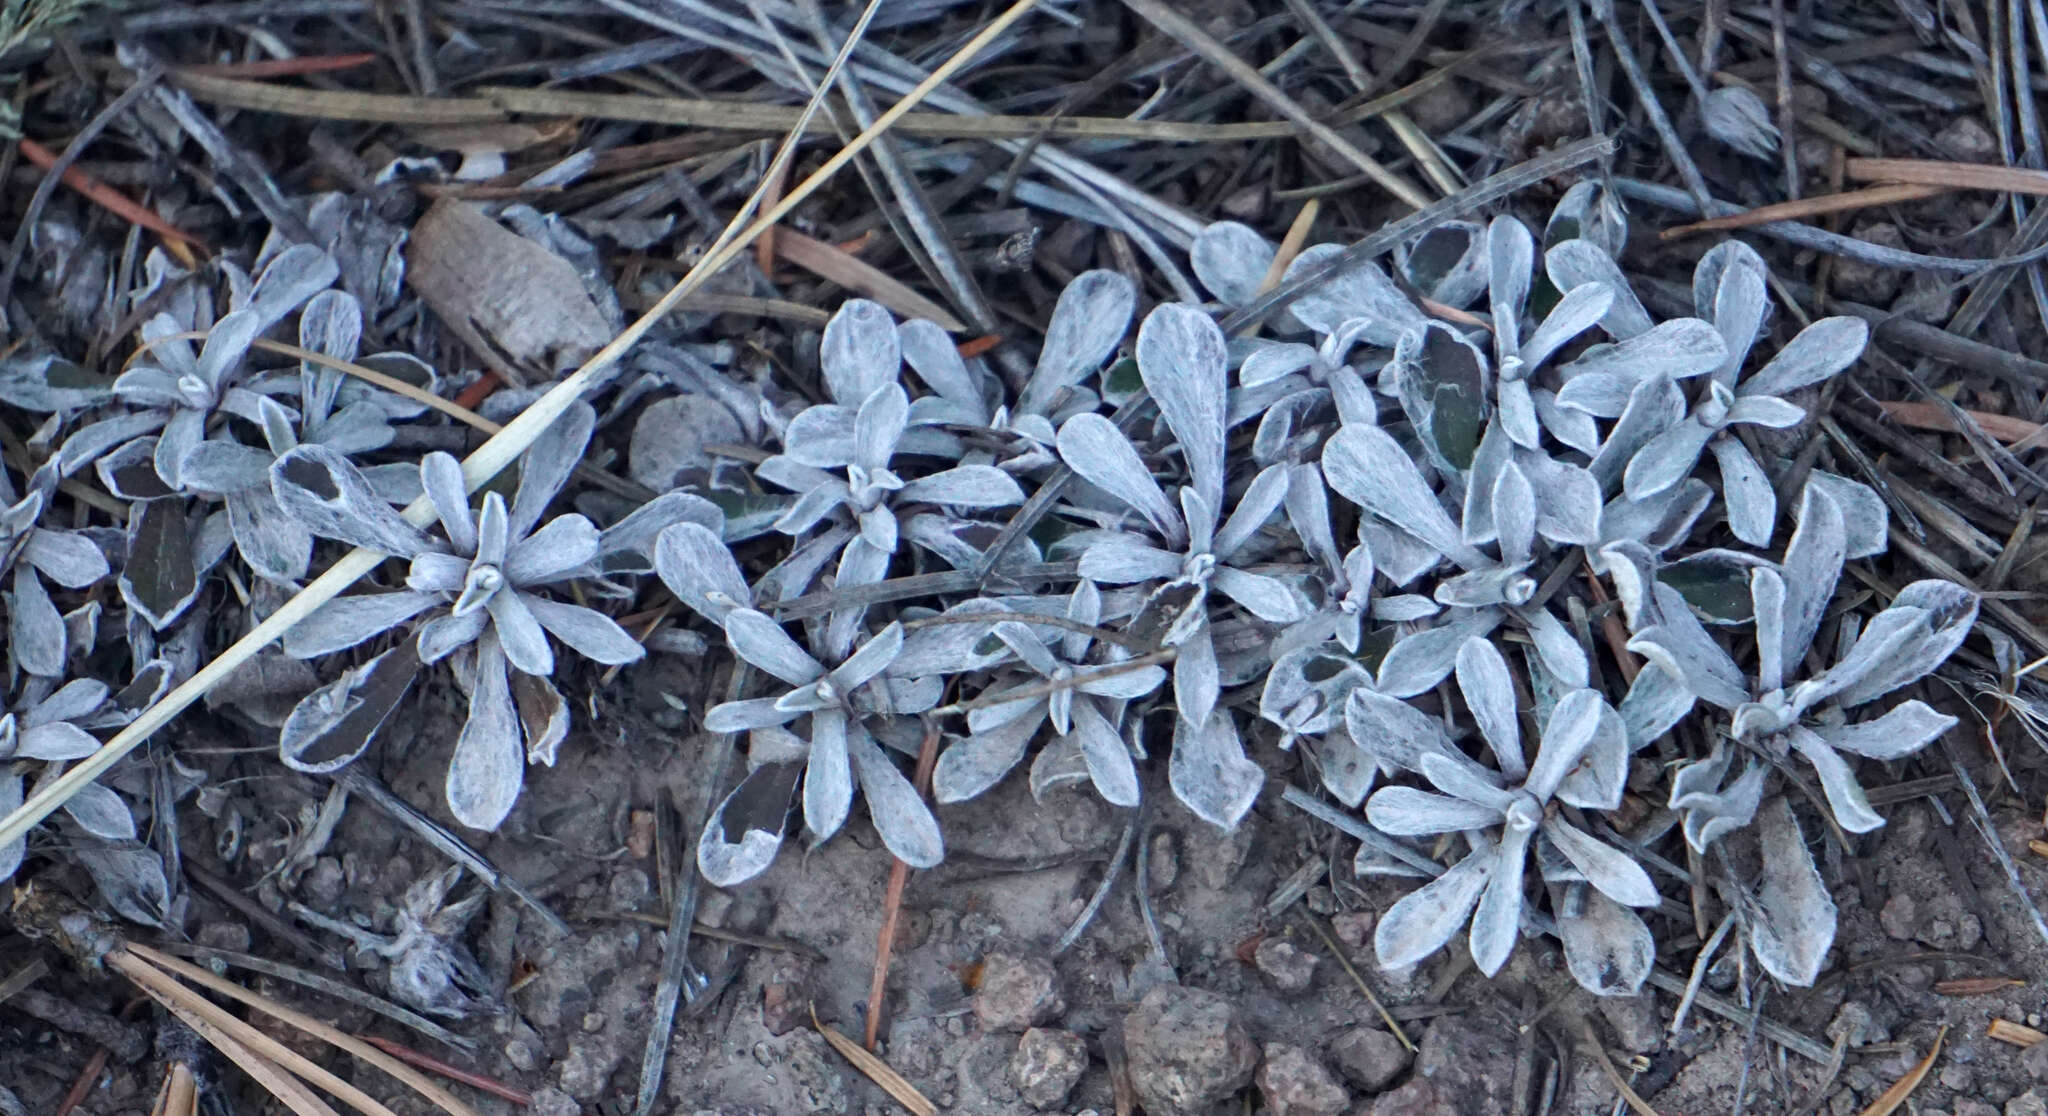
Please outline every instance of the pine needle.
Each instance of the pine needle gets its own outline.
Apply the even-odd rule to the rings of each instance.
[[[126,952],[142,960],[145,968],[153,965],[220,994],[225,995],[338,1048],[379,1069],[412,1089],[451,1116],[477,1116],[475,1110],[420,1073],[389,1055],[338,1029],[240,986],[205,969],[136,943],[129,943]]]
[[[1859,1116],[1888,1116],[1902,1106],[1908,1097],[1928,1075],[1941,1050],[1948,1027],[1944,1025],[1938,1033],[1930,1050],[1924,1058],[1861,1112]]]
[[[814,1027],[837,1052],[915,1116],[937,1116],[939,1109],[907,1080],[884,1061],[855,1042],[819,1021],[813,1008],[812,1019]]]

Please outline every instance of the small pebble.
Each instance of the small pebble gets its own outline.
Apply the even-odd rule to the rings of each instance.
[[[1415,1078],[1397,1089],[1378,1097],[1368,1111],[1366,1116],[1463,1116],[1443,1089],[1429,1079]]]
[[[1364,948],[1369,940],[1376,921],[1376,912],[1366,910],[1341,912],[1331,917],[1332,925],[1336,937],[1348,954],[1356,954]]]
[[[1364,1093],[1378,1093],[1392,1085],[1412,1064],[1413,1055],[1392,1033],[1375,1027],[1354,1026],[1338,1036],[1330,1046],[1330,1058],[1338,1072]]]
[[[1319,1059],[1303,1048],[1275,1042],[1264,1047],[1264,1059],[1256,1078],[1267,1116],[1339,1116],[1350,1107],[1350,1096]]]
[[[2018,1059],[2021,1067],[2032,1081],[2039,1083],[2048,1083],[2048,1043],[2040,1043],[2022,1050]]]
[[[1868,1005],[1854,1000],[1844,1002],[1826,1028],[1825,1033],[1829,1040],[1844,1039],[1851,1050],[1876,1042],[1890,1041],[1890,1032],[1876,1021]]]
[[[652,855],[655,836],[655,813],[651,810],[637,809],[630,812],[626,846],[633,859],[646,860]]]
[[[1154,833],[1150,839],[1148,874],[1148,892],[1155,896],[1166,894],[1179,878],[1180,865],[1177,836],[1171,831],[1162,830]]]
[[[1221,211],[1231,218],[1243,221],[1256,221],[1264,212],[1266,201],[1266,188],[1261,183],[1242,187],[1225,197],[1220,204]]]
[[[652,889],[648,874],[639,867],[625,867],[613,873],[608,884],[608,898],[614,909],[620,911],[634,911],[651,893]]]
[[[1981,123],[1965,114],[1958,114],[1948,125],[1935,134],[1935,142],[1959,161],[1982,163],[1998,162],[1998,142]]]
[[[1130,1083],[1150,1116],[1193,1116],[1207,1111],[1251,1083],[1259,1053],[1230,999],[1216,993],[1163,982],[1151,988],[1122,1022]]]
[[[1833,269],[1831,282],[1834,289],[1842,298],[1879,307],[1889,307],[1904,281],[1902,273],[1896,269],[1881,267],[1847,258],[1837,258]],[[1905,248],[1904,236],[1895,224],[1887,222],[1863,222],[1852,227],[1849,234],[1856,239],[1884,247],[1898,249]]]
[[[762,992],[762,1024],[770,1033],[779,1036],[806,1025],[813,996],[813,976],[815,964],[808,955],[789,951],[778,951],[769,957]]]
[[[534,1045],[523,1039],[513,1039],[505,1044],[504,1053],[507,1062],[520,1072],[532,1072],[539,1067],[539,1055]]]
[[[1057,972],[1048,960],[999,952],[987,955],[983,961],[981,978],[973,998],[973,1012],[984,1029],[990,1031],[1020,1031],[1050,1023],[1065,1010]]]
[[[1596,1006],[1611,1028],[1622,1048],[1637,1053],[1652,1053],[1663,1046],[1663,1027],[1653,995],[1646,991],[1633,996],[1597,997]]]
[[[1318,959],[1315,955],[1302,949],[1284,937],[1270,936],[1261,940],[1254,949],[1253,958],[1255,967],[1281,992],[1296,993],[1306,990],[1313,981]]]
[[[239,922],[214,921],[201,924],[194,934],[194,943],[210,948],[235,952],[247,952],[251,944],[251,936],[248,926]]]
[[[1901,941],[1911,941],[1918,935],[1923,917],[1919,904],[1911,895],[1901,893],[1890,896],[1879,913],[1880,926],[1889,937]]]
[[[932,919],[926,911],[905,909],[899,913],[892,949],[899,952],[906,952],[922,945],[928,940],[932,927]]]
[[[1088,1059],[1085,1042],[1080,1036],[1069,1031],[1038,1028],[1025,1030],[1010,1063],[1011,1078],[1026,1102],[1039,1109],[1050,1109],[1064,1101],[1087,1067]]]
[[[536,1091],[530,1095],[530,1102],[526,1110],[532,1116],[581,1116],[582,1106],[575,1098],[556,1088],[548,1087]]]

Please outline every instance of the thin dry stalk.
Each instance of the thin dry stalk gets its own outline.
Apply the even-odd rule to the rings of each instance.
[[[1411,1053],[1416,1051],[1417,1047],[1357,971],[1331,936],[1312,918],[1304,918],[1305,922],[1323,943],[1365,997],[1393,1036]]]
[[[1987,1037],[2025,1049],[2048,1040],[2048,1034],[2034,1028],[2002,1019],[1992,1019],[1987,1028]]]
[[[462,1069],[444,1061],[411,1049],[391,1039],[374,1036],[364,1036],[364,1041],[406,1063],[469,1086],[523,1107],[530,1106],[530,1095],[507,1086],[491,1078]]]
[[[157,948],[173,954],[184,954],[217,964],[246,969],[308,988],[325,995],[348,1002],[383,1016],[457,1049],[474,1050],[476,1045],[474,1041],[451,1031],[409,1010],[342,982],[258,956],[183,943],[165,943]]]
[[[1948,1028],[1945,1024],[1938,1033],[1931,1048],[1926,1056],[1861,1112],[1858,1116],[1889,1116],[1904,1104],[1909,1096],[1926,1078],[1941,1050]]]
[[[841,249],[792,229],[775,229],[774,250],[777,257],[839,285],[866,295],[905,318],[926,318],[952,334],[965,332],[969,327],[950,312],[885,272]]]
[[[910,1082],[880,1058],[833,1029],[822,1024],[812,1010],[813,1026],[838,1053],[915,1116],[937,1116],[939,1109]]]
[[[190,1068],[182,1063],[173,1063],[167,1073],[155,1105],[152,1110],[152,1116],[196,1116],[198,1109],[197,1083]]]
[[[1846,161],[1845,176],[1854,181],[1897,183],[2014,193],[2041,196],[2048,195],[2048,172],[2015,167],[1942,161],[1892,158],[1851,158]]]
[[[1904,184],[1891,184],[1761,206],[1737,214],[1690,223],[1663,230],[1658,238],[1667,241],[1701,233],[1753,227],[1777,221],[1798,220],[1852,211],[1875,206],[1932,198],[1950,192],[1950,187]]]
[[[185,987],[164,972],[119,950],[107,957],[107,964],[160,1002],[185,1017],[198,1018],[217,1033],[243,1045],[284,1072],[292,1074],[337,1097],[365,1116],[395,1116],[392,1110],[333,1073]]]
[[[886,980],[890,965],[904,893],[911,868],[900,859],[893,857],[886,891],[883,917],[879,933],[862,1044],[866,1050],[873,1051],[878,1042],[886,995]],[[921,796],[929,794],[932,774],[937,758],[940,730],[935,718],[926,724],[915,771],[914,784]]]
[[[193,67],[171,70],[171,79],[194,98],[221,106],[312,119],[425,126],[503,123],[517,116],[649,123],[743,133],[779,134],[799,125],[801,109],[791,106],[629,94],[590,93],[550,88],[482,87],[478,97],[429,97],[317,89],[213,76]],[[1088,139],[1181,143],[1239,143],[1299,137],[1306,129],[1288,120],[1209,123],[1079,116],[1040,117],[993,114],[974,116],[928,111],[907,114],[895,131],[927,138],[984,140]],[[1343,126],[1385,114],[1436,84],[1418,84],[1336,115],[1332,123]],[[829,132],[829,123],[814,120],[806,132]]]
[[[1699,990],[1695,996],[1697,1006],[1741,1026],[1755,1025],[1757,1031],[1772,1041],[1818,1065],[1826,1066],[1831,1060],[1830,1048],[1803,1034],[1706,990]],[[1659,990],[1674,995],[1684,994],[1685,983],[1662,969],[1653,969],[1647,979],[1647,983]]]
[[[367,367],[294,345],[265,338],[257,338],[250,344],[255,348],[317,364],[346,374],[434,409],[488,434],[493,434],[502,429],[500,425],[457,403],[403,380]],[[123,371],[160,345],[175,341],[205,340],[207,331],[189,330],[162,336],[139,344],[123,363]]]
[[[339,1116],[333,1108],[313,1094],[303,1082],[257,1053],[199,1009],[199,1005],[213,1006],[139,961],[116,953],[107,958],[109,966],[129,976],[144,993],[164,1007],[298,1116]]]
[[[48,964],[40,958],[35,958],[0,982],[0,1003],[4,1003],[7,999],[32,985],[48,972]]]
[[[1595,1061],[1629,1107],[1640,1116],[1659,1116],[1658,1111],[1637,1094],[1622,1075],[1607,1052],[1589,1020],[1582,1016],[1580,1022],[1582,1045],[1588,1049]]]
[[[1321,205],[1320,199],[1310,197],[1303,205],[1290,225],[1258,287],[1260,294],[1273,290],[1280,284],[1288,267],[1300,253],[1320,211]]]
[[[216,975],[209,971],[137,943],[128,943],[126,952],[141,960],[136,967],[154,967],[238,1001],[340,1049],[377,1068],[411,1088],[451,1116],[476,1116],[475,1111],[436,1083],[391,1056],[334,1027],[267,998]]]

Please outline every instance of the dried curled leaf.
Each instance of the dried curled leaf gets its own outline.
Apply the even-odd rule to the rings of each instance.
[[[279,732],[279,758],[291,768],[322,775],[343,768],[362,755],[410,688],[420,666],[414,642],[408,641],[349,671],[331,683],[314,691],[296,705]]]

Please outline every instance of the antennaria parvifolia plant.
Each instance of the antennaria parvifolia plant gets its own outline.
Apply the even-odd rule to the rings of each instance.
[[[294,770],[329,775],[365,761],[398,710],[447,678],[464,706],[441,787],[447,817],[475,831],[511,823],[531,764],[575,763],[574,727],[605,723],[600,680],[649,658],[686,663],[707,689],[677,698],[691,728],[731,739],[745,762],[697,837],[696,864],[712,884],[737,888],[775,866],[794,818],[811,844],[869,823],[891,855],[918,869],[943,862],[947,812],[1020,778],[1038,799],[1087,792],[1133,817],[1170,799],[1209,827],[1238,827],[1266,792],[1276,752],[1301,756],[1315,784],[1375,831],[1354,870],[1415,884],[1379,918],[1373,950],[1389,969],[1422,963],[1461,935],[1481,972],[1499,973],[1525,936],[1555,935],[1573,977],[1603,996],[1634,993],[1654,966],[1657,908],[1683,892],[1668,869],[1685,846],[1766,973],[1799,986],[1822,974],[1837,918],[1804,833],[1876,829],[1866,766],[1905,760],[1957,722],[1906,691],[1957,652],[1977,619],[1977,595],[1946,580],[1907,583],[1867,615],[1835,608],[1842,570],[1885,549],[1887,504],[1861,482],[1814,468],[1773,435],[1810,424],[1820,386],[1851,374],[1869,331],[1858,319],[1825,317],[1795,332],[1772,323],[1762,257],[1733,241],[1707,253],[1693,274],[1691,315],[1658,321],[1616,259],[1626,225],[1612,198],[1584,185],[1569,191],[1538,236],[1512,214],[1445,224],[1309,289],[1258,329],[1227,336],[1212,305],[1162,301],[1118,271],[1081,270],[1058,296],[1035,358],[991,367],[938,325],[857,297],[837,306],[793,376],[747,371],[737,350],[667,334],[599,406],[572,406],[508,472],[471,495],[456,455],[464,438],[413,403],[344,376],[378,322],[326,251],[297,245],[142,319],[146,353],[109,385],[78,389],[36,355],[10,357],[0,388],[51,416],[30,475],[2,492],[17,699],[0,723],[0,808],[21,801],[27,782],[93,752],[119,701],[75,675],[86,656],[107,657],[95,584],[116,584],[137,673],[159,682],[194,669],[208,630],[245,631],[320,568],[335,542],[389,556],[367,588],[327,602],[288,633],[276,670],[294,681],[247,706]],[[1223,307],[1252,303],[1276,256],[1256,230],[1223,222],[1192,236],[1191,270]],[[419,894],[409,934],[362,946],[396,958],[461,929],[450,883]],[[91,527],[57,526],[48,510],[64,483],[97,477],[128,518]],[[120,793],[74,799],[67,823],[118,847],[141,832]],[[573,483],[576,467],[621,452],[654,493]],[[1284,272],[1299,277],[1346,251],[1334,243],[1303,248]],[[276,329],[321,360],[272,359],[259,340]],[[462,985],[424,982],[417,998],[463,1007]],[[437,524],[416,528],[397,508],[423,493]],[[990,551],[1023,508],[1032,518],[1000,555]],[[912,779],[922,753],[931,757],[930,803]]]

